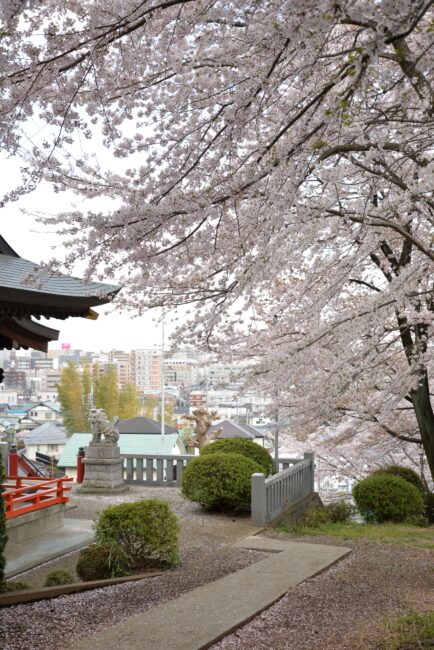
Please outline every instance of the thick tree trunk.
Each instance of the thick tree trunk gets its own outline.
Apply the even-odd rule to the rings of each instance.
[[[429,388],[428,377],[425,375],[419,386],[411,395],[414,411],[418,424],[423,446],[431,473],[432,477],[434,481],[434,413],[429,394]]]

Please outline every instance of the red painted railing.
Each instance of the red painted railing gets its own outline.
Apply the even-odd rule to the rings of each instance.
[[[3,496],[5,503],[5,511],[6,519],[10,519],[26,513],[31,512],[57,504],[64,504],[68,502],[69,498],[66,493],[71,490],[71,486],[63,484],[73,480],[68,477],[54,478],[26,477],[10,476],[2,486],[4,491]]]

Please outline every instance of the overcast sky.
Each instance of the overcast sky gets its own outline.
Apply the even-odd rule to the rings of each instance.
[[[60,330],[59,342],[50,344],[50,349],[60,348],[61,343],[70,343],[72,348],[96,351],[118,349],[127,351],[134,348],[147,348],[161,345],[161,326],[153,322],[154,313],[137,318],[119,311],[114,306],[96,308],[100,316],[96,321],[79,318],[71,318],[64,321],[53,319],[45,321],[49,326]],[[17,202],[9,203],[0,209],[1,228],[0,233],[20,256],[35,262],[46,261],[53,257],[62,258],[65,250],[59,238],[54,234],[46,231],[43,226],[37,223],[34,216],[22,212],[23,208],[34,214],[39,211],[49,213],[68,210],[68,197],[64,194],[55,194],[45,186]],[[17,167],[13,160],[0,160],[0,172],[2,193],[18,179],[16,172]],[[169,322],[165,327],[166,333],[171,330]]]

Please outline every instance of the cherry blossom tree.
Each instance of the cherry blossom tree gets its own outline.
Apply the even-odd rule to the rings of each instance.
[[[71,246],[67,266],[84,257],[90,274],[123,276],[125,305],[140,312],[151,307],[189,305],[190,319],[178,334],[208,349],[257,360],[253,379],[275,396],[300,427],[348,417],[374,424],[397,440],[422,445],[434,476],[434,416],[429,383],[432,370],[434,226],[433,177],[433,13],[431,0],[66,0],[41,0],[10,12],[1,33],[2,104],[0,110],[0,134],[3,150],[23,157],[22,184],[3,198],[5,205],[45,180],[57,191],[73,190],[89,202],[86,211],[69,211],[50,219]],[[45,126],[29,145],[29,121]],[[112,209],[100,210],[100,199],[111,200]],[[397,415],[406,407],[408,425]],[[95,146],[105,153],[95,162]]]

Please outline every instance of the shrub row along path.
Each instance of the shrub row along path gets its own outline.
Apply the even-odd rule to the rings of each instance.
[[[341,545],[354,548],[351,555],[324,573],[301,584],[248,624],[214,646],[214,650],[233,649],[351,650],[377,647],[376,636],[385,616],[397,616],[413,607],[421,612],[434,608],[434,554],[432,550],[389,545],[373,545],[358,541],[345,540]],[[5,650],[35,650],[40,647],[50,650],[57,650],[110,625],[120,622],[131,616],[240,569],[265,557],[263,553],[236,548],[235,544],[251,533],[248,519],[206,514],[195,505],[184,501],[176,488],[135,488],[127,495],[116,497],[95,497],[80,495],[78,509],[67,514],[79,518],[92,519],[99,510],[115,503],[142,498],[160,498],[170,501],[175,512],[181,516],[181,566],[161,576],[137,582],[5,609],[0,615],[0,649]],[[22,579],[39,586],[48,569],[64,567],[74,568],[76,553],[66,557],[27,573]],[[267,530],[269,536],[306,542],[340,545],[336,538],[298,538]],[[204,617],[214,616],[212,604],[204,603]]]

